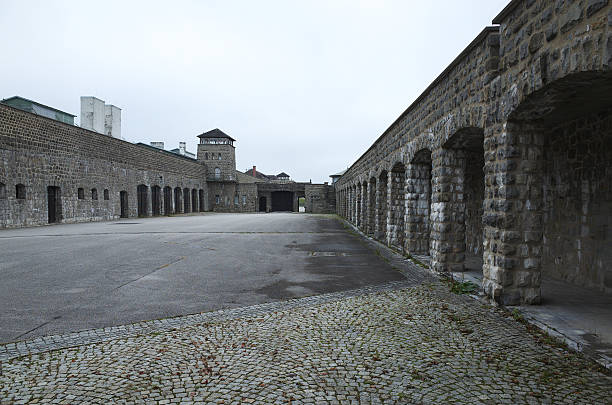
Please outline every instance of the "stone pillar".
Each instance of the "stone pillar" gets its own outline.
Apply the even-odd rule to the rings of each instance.
[[[431,267],[437,271],[460,271],[464,270],[465,252],[465,204],[464,199],[465,157],[464,150],[438,148],[432,154],[432,197],[430,218],[431,222]]]
[[[389,173],[390,184],[389,227],[389,244],[401,250],[405,250],[404,243],[405,195],[405,179],[406,173],[402,165],[401,170],[397,169]]]
[[[359,229],[361,226],[361,202],[362,204],[361,197],[361,184],[357,184],[355,189],[356,195],[355,203],[356,207],[356,213],[355,224]]]
[[[392,195],[391,191],[393,187],[391,182],[393,182],[391,173],[389,172],[387,176],[386,193],[386,214],[385,212],[386,219],[385,240],[387,245],[391,246],[391,230],[393,226],[392,223]]]
[[[377,179],[376,186],[376,203],[375,222],[374,237],[381,240],[386,240],[387,214],[387,176],[385,172]]]
[[[355,222],[355,189],[353,185],[351,185],[349,190],[350,194],[350,207],[349,205],[350,213],[350,222],[354,224]]]
[[[360,219],[361,229],[363,232],[367,232],[367,228],[368,224],[367,225],[368,213],[368,187],[365,181],[361,186],[361,200],[360,198],[361,206],[361,215]]]
[[[430,255],[430,226],[431,192],[431,161],[412,163],[407,166],[406,185],[406,246],[409,253],[424,255]]]
[[[374,235],[375,225],[375,219],[377,207],[376,204],[376,180],[368,182],[368,191],[367,195],[368,207],[367,230],[366,231],[368,235]]]
[[[483,288],[486,294],[504,305],[529,304],[538,304],[541,298],[540,281],[543,231],[542,220],[542,196],[543,148],[544,138],[541,131],[527,124],[509,123],[490,127],[485,131],[485,164],[484,243]]]

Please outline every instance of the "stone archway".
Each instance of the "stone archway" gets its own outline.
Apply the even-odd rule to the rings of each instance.
[[[486,180],[484,213],[485,237],[483,275],[483,288],[487,294],[503,304],[533,304],[542,302],[542,287],[548,280],[583,286],[602,293],[612,293],[612,252],[609,248],[612,217],[612,73],[587,72],[572,74],[549,84],[528,96],[514,111],[503,126],[492,128],[485,134],[485,144],[488,140],[492,148],[486,152],[495,157],[495,161],[486,161]]]

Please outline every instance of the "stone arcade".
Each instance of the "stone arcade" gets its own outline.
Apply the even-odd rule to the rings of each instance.
[[[337,212],[368,234],[412,256],[427,255],[433,269],[443,272],[463,270],[467,263],[482,261],[483,290],[487,295],[504,304],[540,303],[542,277],[552,277],[608,293],[612,293],[612,254],[610,234],[612,220],[612,7],[607,0],[554,1],[514,0],[480,34],[336,182]]]

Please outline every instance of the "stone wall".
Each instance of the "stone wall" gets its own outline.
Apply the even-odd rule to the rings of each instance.
[[[348,205],[345,216],[367,232],[367,224],[362,224],[355,200],[364,181],[388,173],[387,188],[381,190],[374,207],[364,207],[377,213],[379,228],[374,236],[411,254],[430,254],[432,267],[439,271],[462,270],[466,255],[482,255],[483,292],[503,304],[540,303],[542,273],[609,292],[609,253],[600,247],[609,241],[608,228],[610,213],[609,195],[603,183],[609,179],[609,163],[601,163],[598,169],[587,170],[586,158],[591,156],[593,144],[602,147],[596,160],[602,162],[609,154],[607,117],[612,100],[612,7],[607,0],[554,1],[550,0],[513,0],[493,21],[498,26],[488,27],[460,54],[343,175],[336,183],[340,206]],[[400,178],[390,170],[399,163],[406,167],[404,195],[400,195]],[[431,166],[419,162],[419,155],[424,149],[431,152]],[[431,194],[426,198],[424,174],[431,169]],[[405,216],[397,215],[402,198],[405,202]],[[572,161],[574,152],[582,155],[580,166]],[[386,219],[386,234],[380,229],[381,217]],[[578,133],[585,138],[584,143],[577,142]],[[573,186],[574,195],[565,190]],[[406,242],[402,246],[402,227]]]
[[[205,167],[194,160],[142,145],[137,145],[6,106],[0,104],[0,183],[4,184],[4,191],[0,196],[0,227],[14,227],[28,225],[39,225],[48,223],[48,186],[59,187],[60,214],[58,219],[62,222],[73,222],[117,219],[121,214],[120,191],[127,191],[127,215],[132,218],[138,215],[137,186],[145,185],[149,193],[146,203],[146,215],[152,215],[154,207],[150,192],[153,186],[159,186],[162,191],[167,186],[207,192]],[[25,199],[17,198],[16,191],[17,185],[24,185]],[[157,207],[161,213],[166,213],[163,194]]]
[[[593,117],[571,121],[548,131],[545,135],[544,146],[543,197],[542,218],[544,225],[542,261],[542,270],[544,275],[565,280],[583,286],[600,288],[608,292],[612,291],[612,110],[607,110]]]
[[[213,182],[209,182],[208,186],[209,190],[209,206],[212,211],[217,212],[257,212],[257,185],[253,183]]]
[[[306,213],[327,214],[335,213],[336,209],[336,196],[334,187],[326,184],[310,184],[306,183],[304,187],[306,204],[305,209]]]

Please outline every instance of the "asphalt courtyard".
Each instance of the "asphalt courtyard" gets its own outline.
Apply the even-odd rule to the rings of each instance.
[[[0,343],[174,316],[243,306],[352,289],[405,279],[402,275],[363,243],[362,239],[346,231],[341,223],[332,216],[284,213],[264,214],[207,214],[200,215],[135,219],[98,223],[67,224],[0,231]]]

